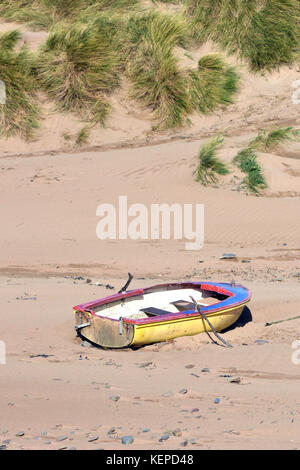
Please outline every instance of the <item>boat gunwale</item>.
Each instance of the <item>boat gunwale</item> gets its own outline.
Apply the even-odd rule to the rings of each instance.
[[[102,298],[73,307],[74,310],[84,313],[87,313],[98,318],[108,318],[97,314],[91,308],[111,303],[115,301],[125,299],[133,296],[147,294],[150,290],[162,287],[172,287],[172,286],[188,288],[189,287],[199,287],[204,290],[216,292],[227,296],[227,298],[215,305],[207,306],[202,307],[202,311],[206,314],[211,314],[237,307],[247,303],[251,297],[251,293],[249,289],[239,284],[200,282],[183,282],[179,283],[167,283],[129,291]],[[179,312],[167,314],[155,317],[139,319],[131,319],[126,317],[122,317],[122,321],[136,326],[175,320],[187,317],[199,316],[198,310],[188,310]],[[110,318],[111,321],[119,322],[120,319]],[[238,300],[235,302],[231,301]]]

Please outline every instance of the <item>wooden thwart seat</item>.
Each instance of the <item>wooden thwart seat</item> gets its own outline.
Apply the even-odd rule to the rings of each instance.
[[[159,316],[161,315],[172,314],[172,312],[157,308],[153,307],[149,307],[141,309],[140,310],[140,311],[152,316]]]
[[[172,304],[180,311],[195,310],[195,304],[192,302],[191,302],[184,300],[178,300],[170,303]]]

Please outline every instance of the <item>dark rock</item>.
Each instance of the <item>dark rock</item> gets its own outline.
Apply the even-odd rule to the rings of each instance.
[[[188,392],[188,390],[184,388],[180,390],[179,393],[182,394],[187,394]]]
[[[215,398],[214,401],[215,405],[216,404],[220,403],[220,399],[219,398]]]

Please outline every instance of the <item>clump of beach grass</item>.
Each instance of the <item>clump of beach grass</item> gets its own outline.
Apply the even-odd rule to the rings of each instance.
[[[34,131],[38,126],[38,120],[39,110],[35,100],[35,96],[36,86],[33,74],[33,56],[24,48],[18,51],[16,49],[16,45],[20,38],[20,33],[17,31],[12,31],[7,33],[0,35],[0,80],[5,84],[6,92],[6,99],[5,104],[0,104],[0,136],[10,136],[18,134],[26,139],[30,139],[34,136]]]
[[[242,185],[251,192],[259,195],[263,189],[267,188],[267,182],[264,176],[263,171],[258,161],[257,151],[268,151],[277,149],[281,145],[286,142],[296,141],[300,141],[300,130],[291,126],[283,128],[279,128],[270,130],[264,130],[258,134],[255,138],[250,141],[247,147],[243,149],[234,157],[233,162],[246,176],[242,181]]]
[[[242,172],[246,174],[242,181],[241,185],[249,191],[258,195],[260,194],[261,190],[267,188],[267,183],[263,174],[262,169],[257,159],[257,154],[252,147],[247,147],[239,152],[234,158],[233,161]]]
[[[186,77],[179,67],[179,61],[173,53],[174,46],[179,45],[184,38],[186,30],[186,24],[176,17],[158,12],[137,16],[128,26],[131,44],[127,72],[132,83],[131,96],[152,109],[159,122],[159,126],[163,128],[177,127],[186,123],[186,119],[192,108],[186,84]]]
[[[196,176],[196,181],[199,181],[204,186],[217,183],[219,175],[225,175],[229,173],[229,169],[225,163],[218,157],[217,153],[220,147],[224,140],[222,136],[218,135],[212,139],[211,139],[200,148],[198,157],[199,161],[197,168],[195,172]]]
[[[41,86],[62,110],[76,112],[82,119],[104,124],[110,108],[108,96],[119,84],[119,58],[111,43],[111,38],[105,29],[79,25],[68,28],[59,28],[49,36],[39,55],[36,66],[37,80]]]
[[[282,144],[286,142],[300,141],[300,129],[294,128],[290,125],[289,127],[270,130],[271,131],[264,130],[255,138],[249,143],[249,147],[255,148],[259,150],[274,150]]]
[[[210,39],[232,54],[236,54],[248,63],[252,71],[270,71],[283,64],[290,64],[295,60],[299,51],[299,32],[300,6],[298,0],[266,0],[262,2],[258,0],[213,0],[185,0],[185,13],[190,16],[194,39],[200,44]]]
[[[90,127],[87,125],[82,128],[81,128],[77,134],[76,139],[76,144],[79,146],[81,146],[88,143]]]
[[[235,67],[229,66],[219,54],[210,54],[202,57],[198,62],[198,68],[189,72],[189,84],[191,101],[195,109],[204,114],[213,110],[220,105],[227,105],[233,102],[233,95],[238,91],[239,75]]]
[[[137,16],[130,21],[128,25],[129,48],[127,72],[132,83],[132,97],[140,101],[153,111],[159,122],[158,127],[165,128],[173,128],[182,126],[189,123],[189,115],[195,110],[202,113],[206,113],[213,110],[220,105],[227,105],[232,102],[233,95],[238,89],[239,76],[235,68],[228,65],[220,55],[213,54],[202,57],[199,61],[197,69],[193,70],[182,68],[174,51],[175,47],[184,47],[188,37],[188,26],[181,16],[171,15],[159,12],[152,12]]]
[[[28,24],[35,29],[46,30],[51,29],[61,22],[72,24],[80,19],[81,15],[92,20],[99,14],[106,11],[110,13],[118,11],[131,10],[135,8],[138,4],[138,0],[27,0],[25,3],[24,0],[2,0],[0,7],[0,16],[9,21],[15,21]]]

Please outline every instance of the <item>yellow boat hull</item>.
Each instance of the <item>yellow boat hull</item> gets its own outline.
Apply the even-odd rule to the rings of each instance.
[[[131,345],[136,347],[148,344],[174,339],[183,336],[191,336],[206,332],[212,331],[208,323],[199,315],[172,320],[153,323],[142,325],[134,325],[134,336]],[[243,305],[237,307],[233,307],[227,310],[209,315],[209,320],[217,332],[219,332],[227,328],[236,322],[240,316],[245,306]]]
[[[211,331],[210,325],[205,321],[201,315],[193,315],[165,321],[158,321],[151,323],[137,325],[126,321],[122,322],[122,332],[120,332],[120,327],[119,322],[105,318],[94,316],[87,312],[82,312],[75,310],[76,325],[88,324],[80,332],[81,336],[94,343],[106,348],[110,348],[139,347],[148,344],[170,340],[183,336],[191,336]],[[208,318],[215,330],[219,332],[227,328],[236,322],[240,316],[246,304],[247,303],[210,314]]]

